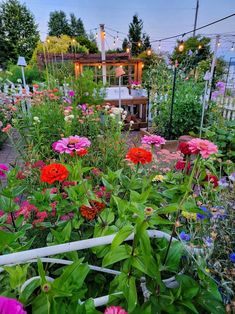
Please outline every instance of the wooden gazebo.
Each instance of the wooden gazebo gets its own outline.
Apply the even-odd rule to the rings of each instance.
[[[101,53],[94,54],[74,53],[58,54],[60,53],[47,53],[46,56],[42,53],[37,55],[37,62],[40,69],[41,69],[48,63],[71,61],[74,62],[74,66],[75,76],[78,77],[83,71],[85,67],[92,67],[94,71],[94,76],[97,77],[102,78],[102,65],[105,65],[107,70],[107,77],[112,77],[114,83],[115,71],[115,67],[120,66],[124,66],[126,73],[123,77],[123,81],[125,81],[127,86],[132,81],[142,82],[142,69],[144,65],[143,61],[141,59],[131,58],[130,54],[126,53],[114,53],[106,54],[105,61],[102,62]],[[116,84],[109,84],[112,85],[118,85]]]

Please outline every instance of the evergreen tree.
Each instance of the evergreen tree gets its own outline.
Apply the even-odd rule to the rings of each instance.
[[[61,11],[54,11],[50,13],[49,23],[48,21],[49,36],[55,36],[59,37],[61,35],[66,35],[70,36],[71,32],[69,23],[66,16],[65,12]]]
[[[149,36],[145,33],[141,33],[143,32],[143,21],[139,18],[137,14],[136,13],[133,17],[132,21],[129,25],[128,39],[127,41],[126,37],[123,42],[123,50],[127,47],[129,39],[129,41],[131,45],[131,54],[135,56],[146,50],[150,45],[150,40]]]
[[[72,12],[70,15],[70,36],[73,37],[82,36],[86,37],[86,33],[84,27],[84,25],[81,19],[82,18],[78,18],[78,20],[75,15]]]
[[[16,63],[18,56],[24,56],[28,60],[30,59],[36,46],[39,39],[39,33],[35,22],[34,17],[27,7],[23,4],[22,4],[17,0],[9,0],[1,3],[0,6],[0,66],[6,67],[9,62]]]

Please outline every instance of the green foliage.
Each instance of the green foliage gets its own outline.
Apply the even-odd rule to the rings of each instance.
[[[182,135],[188,134],[192,131],[197,133],[200,125],[201,111],[202,104],[201,103],[201,97],[203,93],[203,83],[199,83],[195,84],[194,80],[181,80],[179,77],[176,83],[175,96],[173,108],[173,112],[172,133],[174,138],[177,138]],[[167,97],[165,101],[164,100],[156,104],[154,108],[158,113],[154,117],[154,122],[156,126],[157,133],[168,136],[169,126],[171,99],[171,91]]]
[[[48,21],[49,36],[54,36],[58,37],[61,35],[70,35],[70,28],[69,23],[66,16],[65,12],[61,11],[52,11],[54,12],[50,12],[49,23]]]
[[[36,82],[43,81],[43,73],[39,71],[38,67],[37,66],[33,66],[29,65],[24,69],[25,75],[26,83],[31,85],[32,84]],[[9,65],[8,69],[9,69],[8,73],[8,77],[11,82],[16,83],[22,83],[22,74],[21,69],[19,66],[15,65]]]
[[[176,60],[181,64],[184,59],[190,54],[191,64],[187,67],[186,72],[188,72],[192,69],[195,69],[200,61],[205,60],[207,60],[210,56],[210,39],[206,37],[202,37],[198,35],[194,37],[189,37],[188,39],[184,41],[184,49],[181,53],[178,49],[178,46],[180,42],[178,40],[178,44],[175,48],[172,54],[171,58],[174,62]]]
[[[22,4],[17,0],[8,0],[10,1],[5,1],[0,4],[0,65],[6,67],[9,62],[16,63],[18,56],[24,56],[28,62],[31,57],[35,47],[39,39],[39,33],[37,29],[34,18],[32,14],[24,4]]]
[[[93,41],[87,38],[87,36],[83,35],[79,35],[77,38],[78,43],[83,46],[87,48],[90,54],[91,53],[97,53],[99,51],[97,46],[96,41]]]
[[[70,27],[69,25],[70,31],[70,36],[75,37],[82,36],[86,36],[86,34],[84,26],[82,21],[81,18],[79,18],[77,19],[75,15],[72,12],[70,15]]]
[[[132,21],[129,25],[128,39],[125,38],[123,42],[122,48],[125,50],[127,47],[129,41],[131,44],[131,52],[133,56],[136,56],[145,50],[149,47],[150,47],[150,40],[149,36],[145,33],[143,33],[143,21],[139,18],[137,14],[136,13],[133,17]],[[139,43],[140,45],[137,44]]]
[[[207,128],[204,129],[205,135],[208,139],[213,140],[213,142],[217,144],[220,150],[221,156],[224,160],[228,159],[234,162],[235,162],[235,121],[228,121],[224,120],[222,124],[215,123]]]

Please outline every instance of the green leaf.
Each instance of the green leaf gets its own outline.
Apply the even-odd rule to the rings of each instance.
[[[175,203],[171,204],[170,205],[158,210],[157,209],[157,214],[168,214],[174,212],[175,212],[179,209],[179,205],[177,203],[173,204]]]
[[[131,225],[126,225],[122,227],[116,235],[113,240],[111,245],[111,249],[113,249],[120,245],[133,231],[133,226]]]
[[[130,313],[134,310],[137,305],[137,295],[136,286],[135,277],[131,276],[128,281],[128,288],[127,286],[128,292],[127,302],[128,304],[128,312],[130,312]]]
[[[43,267],[42,261],[39,259],[37,261],[38,271],[41,281],[41,285],[45,284],[47,281],[45,275],[46,277],[46,274]]]
[[[32,294],[36,288],[40,287],[40,279],[36,279],[32,281],[24,288],[24,289],[21,293],[19,298],[20,302],[24,303],[23,304],[27,302],[29,298]]]
[[[24,232],[20,232],[14,233],[7,232],[0,230],[0,251],[1,251],[7,246],[9,246],[14,242],[21,236],[25,233]]]
[[[5,266],[3,267],[8,274],[9,274],[10,284],[10,285],[12,289],[17,289],[15,288],[19,287],[26,281],[29,264],[25,264],[27,265],[19,266],[20,265],[12,266]]]
[[[114,249],[109,251],[104,258],[102,264],[103,267],[105,267],[109,265],[113,264],[119,261],[129,258],[131,253],[131,247],[126,245],[122,245],[120,246],[119,246]]]

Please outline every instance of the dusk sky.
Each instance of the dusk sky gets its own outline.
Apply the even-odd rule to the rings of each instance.
[[[81,17],[88,32],[91,29],[98,28],[100,23],[104,23],[106,27],[125,33],[128,33],[128,26],[131,21],[133,14],[138,13],[139,17],[144,21],[144,31],[150,35],[151,40],[162,38],[185,32],[193,28],[194,18],[195,14],[196,0],[115,0],[40,0],[21,0],[33,13],[39,26],[42,40],[45,39],[47,32],[47,24],[50,12],[56,10],[62,10],[69,14],[73,12],[77,17]],[[231,14],[235,12],[235,0],[200,0],[197,26],[201,26]],[[235,42],[235,15],[234,17],[202,30],[201,33],[206,34],[226,33],[221,39],[220,55],[235,56],[234,52],[230,51],[233,41]],[[107,48],[113,48],[113,39],[109,34],[116,36],[116,32],[106,29],[107,35]],[[171,40],[160,44],[163,50],[168,50],[174,45],[175,41]],[[158,48],[159,42],[152,45],[156,50]],[[125,35],[119,32],[119,37],[123,39]],[[93,30],[94,34],[97,31]]]

